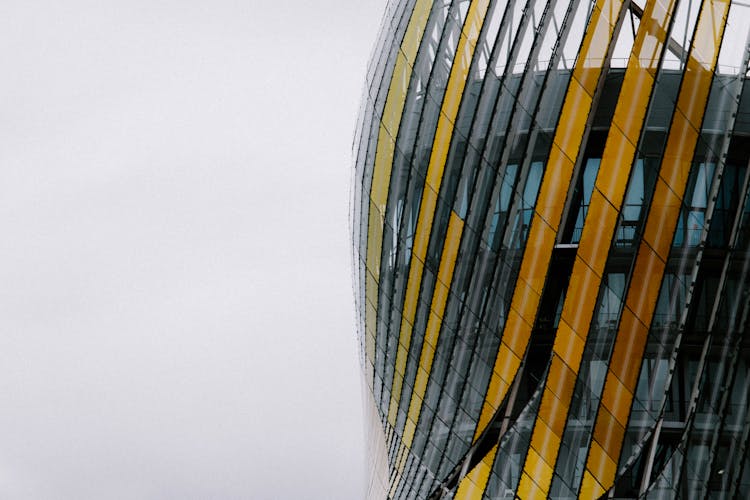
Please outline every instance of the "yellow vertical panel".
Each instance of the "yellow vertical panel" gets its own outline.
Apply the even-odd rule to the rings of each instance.
[[[411,67],[402,51],[398,51],[394,67],[394,69],[381,120],[381,133],[384,132],[395,138],[397,134],[405,101],[411,74]],[[381,147],[381,137],[379,136],[376,152],[384,152],[385,147]],[[392,155],[392,145],[391,148],[391,157]]]
[[[378,144],[374,169],[370,196],[372,201],[381,213],[380,219],[383,219],[383,215],[385,211],[385,205],[387,201],[388,189],[395,148],[395,138],[387,129],[385,123],[381,123],[378,135]],[[397,130],[398,126],[398,122],[396,122],[395,129]],[[391,118],[395,120],[401,116]]]
[[[604,387],[601,402],[609,411],[612,416],[624,427],[626,426],[629,414],[632,397],[632,393],[615,377],[607,377]]]
[[[643,239],[653,248],[662,260],[666,261],[669,255],[673,238],[674,227],[676,222],[675,213],[679,214],[681,207],[681,201],[677,196],[665,183],[660,177],[656,182],[655,190],[645,227]]]
[[[439,281],[433,293],[431,309],[419,362],[419,368],[408,412],[409,419],[416,423],[418,421],[434,357],[434,350],[437,345],[444,312],[455,266],[463,228],[463,220],[452,210],[450,217],[438,272]],[[411,437],[404,436],[404,441],[408,448],[412,444],[413,432]]]
[[[416,228],[412,250],[412,265],[416,262],[423,264],[427,250],[434,217],[434,213],[438,198],[438,191],[433,189],[429,186],[425,185],[420,206],[420,210]],[[418,293],[418,289],[419,283],[417,283],[417,291],[414,293]]]
[[[688,71],[686,71],[682,87],[686,89],[686,93],[679,96],[677,105],[682,112],[689,120],[694,117],[701,117],[703,113],[703,109],[708,96],[709,88],[704,85],[705,80],[710,80],[714,72],[707,70],[704,66],[693,59],[688,62]],[[691,120],[692,125],[696,128],[701,124]]]
[[[616,222],[616,214],[620,211],[635,153],[635,148],[644,124],[646,110],[653,86],[653,79],[640,68],[638,56],[643,48],[644,40],[653,34],[663,43],[673,4],[672,2],[663,14],[658,10],[654,19],[654,0],[647,5],[636,36],[622,86],[629,94],[629,101],[618,99],[615,113],[626,132],[614,125],[610,128],[595,185],[602,196],[592,195],[590,213],[585,220],[582,235],[563,307],[558,336],[565,333],[566,323],[586,341],[601,280]],[[627,420],[629,405],[625,408],[612,398],[623,396],[628,392],[617,380],[609,380],[605,385],[603,398],[615,417]],[[580,363],[580,355],[568,349],[568,344],[562,340],[553,347],[554,354],[569,356],[570,368],[577,373]],[[607,41],[602,40],[596,43],[598,51],[603,55],[607,53],[614,29],[612,24],[606,23]],[[579,80],[584,88],[595,88],[598,78],[592,78],[589,74],[581,73]],[[587,30],[585,39],[592,43],[597,37],[604,38],[604,29]],[[596,58],[583,57],[584,65],[597,65]],[[570,401],[568,397],[560,401],[566,415]],[[523,471],[531,476],[529,456],[528,454]],[[595,10],[591,22],[605,17]],[[544,382],[548,389],[553,382],[549,375]],[[559,451],[559,444],[553,444],[555,458]],[[613,11],[607,11],[607,18],[615,19]],[[544,493],[548,493],[549,485],[540,485]],[[610,210],[604,203],[613,205]],[[541,411],[537,421],[541,420]]]
[[[469,43],[467,37],[461,34],[459,39],[458,50],[453,64],[452,75],[457,81],[465,82],[467,78],[472,58],[474,48]],[[462,95],[446,92],[442,105],[442,113],[447,117],[450,122],[455,123],[455,117],[457,116],[460,102]]]
[[[392,474],[391,489],[390,488],[389,498],[395,496],[396,491],[403,473],[408,456],[408,451],[406,447],[401,442],[399,445],[398,460],[395,469]]]
[[[495,412],[500,406],[512,383],[516,373],[520,366],[521,358],[515,354],[506,344],[502,343],[498,351],[485,398],[473,439],[476,440],[490,421]]]
[[[630,138],[631,142],[637,143],[640,134],[643,118],[646,114],[649,98],[649,93],[642,92],[640,89],[645,88],[651,88],[654,82],[653,76],[649,72],[644,69],[634,68],[631,74],[632,78],[624,81],[618,99],[631,104],[629,108],[618,107],[613,117],[612,121],[621,130],[625,137]]]
[[[376,286],[379,282],[380,262],[385,213],[395,147],[395,140],[397,136],[417,48],[426,25],[427,16],[432,4],[431,0],[418,0],[408,24],[401,46],[401,51],[397,54],[381,121],[373,169],[373,175],[370,193],[370,208],[368,216],[368,230],[366,260],[366,267],[369,272],[366,278],[366,296],[373,302],[376,316],[378,299]],[[367,329],[366,354],[374,356],[376,328]],[[375,322],[374,317],[367,322]]]
[[[530,334],[530,326],[517,311],[510,309],[505,327],[505,332],[502,338],[502,344],[509,348],[520,358],[524,357]]]
[[[536,213],[533,217],[538,217],[557,234],[565,202],[565,193],[561,193],[564,187],[569,186],[574,164],[560,149],[557,145],[553,144],[535,207]],[[531,224],[531,231],[535,231],[535,226],[539,225],[539,222]],[[530,233],[527,244],[535,240]]]
[[[366,322],[365,327],[367,335],[366,338],[366,353],[369,359],[374,363],[375,355],[375,338],[374,333],[376,325],[376,309],[372,302],[368,299],[365,300],[365,312]]]
[[[403,317],[407,323],[413,324],[416,310],[416,302],[421,283],[423,265],[431,232],[446,159],[453,131],[453,126],[458,108],[458,104],[453,105],[451,99],[458,99],[462,96],[468,73],[468,66],[464,67],[463,59],[469,46],[469,63],[475,40],[462,36],[459,41],[456,53],[457,58],[451,69],[445,95],[450,97],[443,104],[438,120],[436,134],[428,166],[426,180],[418,217],[409,275],[407,282],[406,300],[414,304],[413,309],[404,308]],[[481,0],[470,5],[466,23],[482,23],[488,7],[488,0]],[[418,417],[420,405],[411,403],[409,412],[416,421]],[[400,342],[408,346],[411,341],[403,338],[405,331],[400,333]],[[401,396],[392,392],[392,408],[394,399],[398,400]],[[403,440],[407,446],[411,446],[411,438]],[[412,330],[408,328],[408,335],[411,336]],[[462,224],[458,236],[459,241]],[[442,310],[438,314],[442,318]],[[420,355],[420,363],[423,361]],[[449,281],[446,286],[450,287]]]
[[[425,347],[436,347],[443,316],[434,311],[430,311],[428,319],[428,323],[424,337]],[[439,308],[441,301],[444,307],[445,301],[439,298],[447,295],[440,293],[438,289],[445,289],[444,285],[438,285],[433,295],[433,303]],[[426,353],[422,356],[426,356]]]
[[[708,71],[712,71],[715,63],[715,58],[713,55],[720,42],[726,21],[726,17],[728,12],[729,0],[715,0],[710,3],[701,14],[701,18],[700,22],[706,26],[700,36],[696,36],[693,42],[693,56],[691,59],[701,64],[704,69]]]
[[[605,407],[600,407],[593,433],[593,439],[606,451],[608,455],[614,459],[618,458],[621,450],[625,429]]]
[[[666,36],[666,32],[672,13],[674,6],[674,0],[664,1],[657,0],[649,3],[644,10],[641,23],[646,23],[650,25],[650,29],[643,31],[641,39],[636,39],[631,57],[633,61],[633,68],[645,68],[654,74],[658,66],[658,64]]]
[[[404,324],[412,325],[418,303],[418,288],[413,287],[409,288],[407,286],[402,313],[402,322],[401,331],[405,332]],[[419,282],[421,279],[423,268],[423,263],[417,260],[417,261],[411,263],[408,279],[409,282]],[[408,347],[410,343],[408,341],[403,343]],[[412,256],[412,260],[414,260],[414,256]]]
[[[580,258],[576,258],[571,275],[567,293],[563,306],[561,321],[566,323],[579,335],[585,339],[587,335],[601,282],[601,278],[595,274],[593,270],[583,262]],[[609,247],[600,248],[600,252],[605,253]],[[577,364],[570,367],[577,370]]]
[[[532,224],[524,256],[519,272],[519,279],[527,283],[535,295],[541,296],[547,272],[548,262],[548,255],[550,255],[553,249],[556,235],[552,228],[541,221],[541,223]],[[533,325],[535,316],[536,306],[533,306],[534,312],[530,315],[522,314],[528,323]],[[521,303],[521,310],[525,309]],[[539,298],[535,299],[538,303]]]
[[[644,33],[645,36],[635,46],[633,52],[633,57],[637,60],[637,64],[642,68],[648,69],[650,73],[655,73],[657,68],[662,49],[665,39],[666,26],[671,16],[674,5],[674,0],[662,2],[660,1],[654,1],[651,5],[647,7],[644,13],[642,22],[646,22],[652,24],[653,28]]]
[[[575,79],[572,79],[569,86],[563,106],[560,119],[561,126],[556,130],[556,134],[554,140],[554,144],[558,145],[560,151],[569,159],[574,162],[578,155],[578,152],[581,145],[581,139],[592,103],[592,98],[585,86],[580,83]]]
[[[532,230],[526,243],[521,268],[532,266],[544,271],[549,267],[552,251],[552,246],[544,247],[544,243],[536,239],[541,231],[534,232],[534,226],[546,223],[552,230],[547,245],[555,239],[559,224],[572,173],[573,166],[578,154],[592,102],[591,97],[601,70],[601,61],[595,73],[596,77],[593,82],[586,80],[581,84],[582,75],[579,65],[590,65],[589,55],[598,55],[602,49],[591,42],[606,33],[602,55],[606,53],[614,30],[608,19],[615,10],[618,14],[613,17],[618,18],[622,4],[621,0],[597,0],[595,15],[590,19],[579,56],[574,72],[578,71],[578,80],[572,79],[565,96],[561,112],[560,125],[556,129],[550,156],[545,169],[536,206],[536,210],[531,223]],[[511,325],[520,330],[513,335],[520,335],[527,343],[533,323],[518,321]],[[519,300],[528,300],[527,293],[519,294],[514,293],[510,309],[517,311],[527,311],[525,302],[519,303]],[[475,432],[475,440],[484,430],[491,419],[481,417]],[[490,413],[490,404],[486,397],[481,413],[484,416]],[[505,328],[504,336],[509,333],[510,320]],[[593,87],[591,92],[586,92],[586,85]],[[538,300],[533,305],[534,309],[538,309]],[[567,412],[567,402],[563,409]],[[602,15],[602,11],[609,13]],[[519,345],[516,349],[521,350]]]
[[[624,307],[613,352],[609,366],[609,372],[614,376],[624,381],[630,386],[630,381],[637,380],[639,369],[639,363],[634,363],[633,360],[640,359],[648,334],[648,330],[634,315],[628,307]]]
[[[511,384],[520,365],[522,357],[513,352],[506,344],[502,343],[499,350],[501,354],[497,359],[501,359],[502,363],[496,363],[493,369],[493,373],[500,377],[505,383],[509,385]]]
[[[637,136],[630,141],[614,123],[610,128],[595,185],[604,197],[608,199],[611,204],[619,207],[622,203],[627,186],[627,182],[631,169],[631,165],[635,155],[635,144],[638,140]],[[643,124],[643,117],[639,117],[639,123]],[[618,109],[620,105],[624,101],[618,101]]]
[[[526,474],[533,479],[536,484],[544,491],[548,490],[552,481],[553,469],[551,465],[545,462],[537,452],[532,448],[528,450],[527,461],[528,468],[527,466],[525,469]],[[559,438],[553,434],[553,441],[556,437],[557,443],[552,446],[559,446]]]
[[[548,497],[545,493],[534,481],[527,473],[522,474],[517,492],[517,498],[524,500],[543,500]]]
[[[480,429],[484,429],[501,404],[504,396],[507,392],[510,386],[501,376],[493,374],[490,381],[484,405],[480,414],[478,425],[473,439],[475,440],[479,437]]]
[[[584,477],[584,486],[592,487],[594,479],[606,488],[611,487],[615,479],[615,466],[607,462],[618,458],[639,375],[638,368],[644,352],[648,335],[647,326],[651,323],[667,258],[671,247],[671,241],[681,209],[679,201],[683,198],[708,95],[729,6],[729,0],[708,0],[702,4],[691,50],[672,123],[652,204],[647,218],[644,240],[640,246],[626,298],[626,302],[606,380],[600,408],[595,426],[595,437],[587,463],[587,472]],[[611,424],[614,418],[622,427]]]
[[[420,367],[417,371],[414,387],[413,389],[408,412],[408,419],[415,423],[418,422],[418,417],[421,410],[421,406],[423,402],[423,395],[426,390],[426,387],[429,379],[429,375],[426,369]],[[404,441],[409,447],[411,444],[411,439],[404,437]]]
[[[443,285],[446,293],[447,293],[453,274],[463,231],[464,222],[455,211],[451,211],[450,217],[445,239],[444,248],[441,257],[439,269],[438,278]],[[442,298],[444,307],[445,297]]]
[[[554,450],[559,444],[561,437],[553,432],[544,422],[540,421],[536,427],[534,428],[531,440],[531,446],[547,464],[554,464],[555,459]]]
[[[690,169],[692,165],[692,156],[698,136],[697,130],[693,128],[682,114],[678,108],[671,128],[662,162],[660,177],[671,187],[686,185]],[[675,191],[679,199],[683,198],[682,190]],[[691,152],[690,156],[685,153]]]
[[[365,288],[367,300],[368,300],[377,304],[377,297],[378,285],[376,277],[373,274],[371,270],[368,267],[366,270]]]
[[[574,390],[577,374],[557,356],[553,355],[551,361],[548,378],[549,382],[548,387],[559,400],[564,403],[571,398]]]
[[[537,309],[540,298],[539,294],[532,290],[528,283],[524,281],[519,277],[519,278],[516,284],[516,290],[522,289],[527,300],[517,303],[520,308],[517,312],[527,325],[532,326],[534,323]],[[525,345],[518,349],[521,350],[525,350]]]
[[[639,293],[628,294],[628,298],[627,302],[629,307],[636,316],[645,324],[650,324],[658,296],[660,286],[659,285],[665,269],[665,264],[653,251],[646,243],[641,243],[635,265],[632,272],[630,287]]]
[[[579,499],[584,500],[594,500],[598,499],[604,495],[606,491],[593,477],[590,472],[586,471],[585,470],[582,482],[581,489],[579,495]]]
[[[585,222],[591,229],[581,235],[577,256],[585,262],[598,276],[602,275],[612,238],[615,231],[618,215],[614,208],[602,195],[597,189],[592,191],[591,200]]]
[[[431,155],[426,177],[425,190],[430,189],[437,193],[439,192],[442,181],[443,172],[448,153],[453,132],[453,123],[447,120],[445,115],[441,114],[432,147]],[[453,96],[458,100],[460,97]],[[426,206],[431,207],[428,203]]]
[[[542,397],[538,413],[539,420],[544,422],[557,436],[562,436],[567,416],[569,403],[561,401],[549,388],[545,388]]]
[[[483,458],[460,482],[455,497],[456,499],[467,500],[481,500],[488,481],[492,466],[498,449],[497,443]]]
[[[394,371],[394,376],[392,385],[388,420],[395,427],[398,407],[400,400],[403,384],[403,377],[408,359],[408,355],[411,343],[413,321],[416,311],[419,287],[418,286],[407,286],[401,323],[399,334],[399,345],[404,347],[398,349],[395,363],[396,367],[402,367],[402,369]],[[419,283],[421,279],[423,266],[421,262],[412,262],[407,283]]]
[[[384,215],[380,210],[379,206],[371,200],[369,212],[368,233],[368,242],[366,268],[368,272],[366,279],[371,278],[377,286],[380,267],[380,257],[381,255],[380,248],[376,248],[374,244],[370,246],[370,242],[382,242],[382,234]],[[373,295],[368,295],[372,300],[377,301],[377,294]],[[365,292],[371,292],[372,290],[368,288]]]
[[[401,49],[412,67],[416,58],[417,52],[428,18],[433,2],[430,0],[417,0],[411,15],[404,38],[401,45]]]
[[[410,418],[407,418],[406,421],[402,437],[402,440],[406,446],[410,447],[413,441],[414,435],[416,428],[416,422]]]
[[[596,87],[607,52],[614,33],[614,23],[610,23],[611,13],[618,13],[623,2],[616,0],[598,1],[592,11],[588,29],[585,35],[580,53],[572,76],[592,95]]]
[[[554,342],[553,351],[554,352],[553,361],[559,357],[566,365],[572,369],[577,370],[581,360],[585,343],[583,339],[577,335],[569,325],[562,319],[559,323],[556,337]],[[552,368],[550,368],[549,380],[554,380]]]
[[[599,445],[596,441],[592,441],[590,445],[589,456],[588,456],[586,469],[590,472],[593,477],[597,479],[600,484],[608,484],[613,481],[616,472],[617,460],[609,456]]]

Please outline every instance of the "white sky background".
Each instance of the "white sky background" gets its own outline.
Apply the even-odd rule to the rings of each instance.
[[[348,208],[352,137],[366,66],[385,4],[384,0],[290,2],[166,0],[8,1],[0,3],[0,406],[0,499],[300,498],[353,499],[363,496],[364,460],[359,367],[353,326]]]

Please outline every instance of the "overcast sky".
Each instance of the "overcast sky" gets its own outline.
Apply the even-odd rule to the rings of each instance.
[[[359,364],[353,326],[348,209],[352,136],[367,62],[380,22],[385,0],[294,2],[159,0],[10,0],[0,3],[0,425],[0,499],[318,498],[349,500],[363,496],[364,460]]]

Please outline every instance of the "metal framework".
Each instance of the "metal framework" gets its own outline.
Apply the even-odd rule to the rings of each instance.
[[[461,0],[394,0],[388,4],[368,74],[355,142],[352,213],[355,296],[370,430],[370,498],[750,498],[750,325],[750,86],[745,86],[750,58],[750,5],[728,0]]]

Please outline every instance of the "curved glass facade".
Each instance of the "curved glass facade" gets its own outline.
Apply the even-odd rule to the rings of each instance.
[[[750,4],[727,0],[396,0],[389,2],[368,71],[355,142],[352,208],[355,296],[369,424],[370,498],[750,498],[750,199],[750,85],[746,85],[750,55]]]

